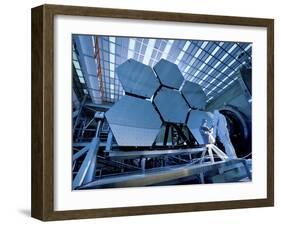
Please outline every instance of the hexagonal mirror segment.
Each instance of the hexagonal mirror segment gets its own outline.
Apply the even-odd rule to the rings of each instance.
[[[118,67],[116,71],[120,82],[121,82],[123,89],[128,93],[137,95],[142,97],[151,98],[151,97],[159,87],[160,83],[154,72],[151,67],[148,66],[132,59],[129,59]]]
[[[181,86],[184,80],[183,76],[180,71],[177,65],[168,61],[164,59],[161,59],[153,68],[158,77],[162,84],[171,88],[179,89]]]
[[[150,101],[139,98],[134,97],[125,95],[108,110],[105,114],[107,120],[115,138],[119,146],[151,146],[156,138],[162,124],[160,117]]]
[[[206,95],[203,90],[199,84],[187,81],[186,80],[181,90],[182,93],[185,98],[190,106],[193,108],[204,110],[206,106]]]
[[[208,144],[208,135],[206,134],[206,130],[210,129],[210,132],[213,126],[213,115],[211,112],[207,112],[198,110],[191,110],[188,117],[187,126],[191,132],[194,137],[200,145]]]
[[[187,115],[187,114],[190,109],[188,105],[179,91],[177,90],[162,87],[157,93],[154,99],[154,102],[162,117],[165,122],[176,123],[185,123]]]

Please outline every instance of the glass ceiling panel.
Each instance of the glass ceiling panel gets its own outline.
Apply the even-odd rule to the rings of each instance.
[[[116,72],[116,68],[128,59],[132,58],[147,65],[154,66],[162,57],[178,65],[179,68],[186,80],[198,83],[203,89],[206,94],[209,102],[220,93],[233,85],[237,78],[236,72],[245,61],[238,58],[239,54],[246,52],[247,56],[251,59],[252,44],[248,43],[242,43],[211,41],[179,40],[137,38],[121,37],[93,36],[92,39],[98,38],[99,46],[100,64],[102,72],[102,76],[104,97],[104,102],[114,102],[124,95],[124,91],[119,81]],[[86,80],[82,77],[84,73],[80,70],[80,66],[77,55],[73,51],[73,63],[75,68],[77,68],[77,75],[83,78],[79,80],[87,87]],[[95,42],[93,42],[93,49],[96,49]]]

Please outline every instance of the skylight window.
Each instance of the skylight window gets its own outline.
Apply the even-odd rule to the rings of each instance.
[[[78,69],[76,69],[77,74],[79,77],[83,77],[82,71]]]
[[[202,50],[203,49],[207,46],[208,42],[209,41],[204,41],[202,45],[201,46]]]
[[[131,38],[130,40],[129,38],[129,42],[128,55],[128,59],[133,58],[134,54],[135,44],[136,44],[136,40]]]
[[[85,81],[83,77],[79,77],[80,82],[84,84],[85,84]]]
[[[206,101],[208,102],[214,98],[213,96],[211,97]]]
[[[202,70],[205,66],[207,64],[203,63],[200,67],[199,70]]]
[[[186,42],[182,50],[178,56],[176,62],[174,63],[178,64],[182,59],[184,55],[191,43],[190,41],[186,41]]]
[[[231,80],[228,84],[229,85],[231,85],[234,81],[235,80]]]
[[[221,72],[224,73],[228,68],[229,67],[225,67]]]
[[[94,54],[96,50],[95,45],[95,38],[96,37],[92,36],[92,40],[93,50]]]
[[[228,80],[228,76],[226,76],[222,81],[224,82],[227,78]]]
[[[233,63],[237,60],[235,59],[231,61],[228,65],[229,68],[232,64],[235,64]]]
[[[109,43],[110,54],[110,78],[114,78],[115,76],[115,37],[111,37],[109,38],[110,44]]]
[[[169,40],[166,45],[162,55],[162,58],[166,59],[169,53],[173,43],[174,43],[174,40]]]
[[[245,48],[244,52],[245,50],[245,52],[251,48],[252,44],[250,44]]]
[[[189,64],[185,69],[184,72],[187,73],[188,69],[189,71],[190,66]]]
[[[214,68],[217,68],[221,63],[221,61],[218,61],[214,66]]]
[[[152,53],[154,48],[155,42],[156,44],[156,39],[149,39],[149,40],[146,50],[143,61],[144,64],[148,65],[151,58]]]
[[[77,56],[74,50],[73,53],[73,60],[76,60],[77,62],[78,58],[77,60]]]
[[[201,54],[202,50],[203,49],[199,49],[196,53],[194,57],[196,58]]]
[[[199,73],[200,71],[199,70],[192,76],[196,77]]]
[[[220,82],[215,86],[219,87],[222,83],[222,80],[221,82]]]
[[[81,69],[79,64],[78,61],[73,61],[74,67],[77,69]]]
[[[110,62],[114,62],[115,60],[115,55],[111,53],[110,56]]]
[[[133,58],[138,61],[151,66],[155,65],[161,58],[167,59],[179,65],[180,64],[179,68],[186,79],[190,81],[196,81],[208,95],[208,101],[216,97],[217,93],[221,93],[235,77],[235,68],[240,68],[242,63],[235,57],[241,50],[248,51],[247,55],[253,44],[246,44],[212,41],[199,41],[187,40],[177,41],[173,40],[126,37],[109,37],[103,36],[99,38],[100,42],[101,70],[102,68],[104,100],[112,102],[116,100],[125,93],[121,85],[118,81],[117,75],[115,71],[117,67],[128,59]],[[77,75],[80,83],[82,83],[81,90],[82,93],[88,81],[88,74],[84,74],[81,68],[80,62],[84,61],[83,51],[79,56],[74,48],[72,54],[73,65],[76,69]],[[94,49],[96,37],[92,36],[91,42]],[[95,60],[98,65],[97,58],[92,60]],[[94,92],[91,89],[91,94]]]
[[[205,62],[206,64],[211,60],[212,56],[211,54],[206,60]]]
[[[213,57],[215,55],[220,48],[220,46],[217,46],[213,51],[211,54]]]
[[[219,60],[223,61],[229,54],[227,53],[223,54],[225,55]]]
[[[214,68],[212,68],[203,78],[199,83],[199,86],[208,76],[209,75],[214,71]],[[205,88],[208,88],[206,87],[202,89],[205,90]]]
[[[114,44],[115,42],[115,37],[109,37],[109,41]]]
[[[238,45],[236,44],[235,44],[228,50],[229,55]]]

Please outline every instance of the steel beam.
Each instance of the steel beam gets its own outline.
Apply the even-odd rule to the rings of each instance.
[[[84,147],[90,144],[90,142],[84,142],[78,143],[80,142],[76,142],[71,146],[76,147]],[[106,147],[107,143],[108,142],[100,142],[100,147]],[[116,144],[112,144],[112,147],[116,147],[117,145]]]
[[[174,180],[191,176],[199,176],[202,172],[203,174],[209,171],[215,171],[219,168],[238,163],[240,163],[244,160],[234,159],[236,160],[230,160],[222,162],[210,163],[199,164],[193,165],[188,164],[179,166],[171,167],[171,166],[158,169],[148,170],[144,173],[138,173],[133,175],[117,176],[114,177],[101,179],[82,186],[80,189],[86,189],[108,187],[133,187],[155,185]]]
[[[99,145],[99,138],[94,138],[92,141],[86,156],[82,164],[79,169],[79,170],[74,179],[73,184],[73,189],[75,189],[85,183],[88,183],[92,181],[95,171],[96,162],[96,158]]]
[[[106,145],[106,149],[104,150],[109,151],[111,150],[111,149],[113,137],[112,131],[110,130],[108,134]]]
[[[79,151],[77,152],[73,155],[72,159],[73,163],[75,161],[89,150],[90,143],[87,145]]]
[[[140,170],[140,168],[133,165],[125,164],[127,163],[112,160],[104,158],[100,156],[98,156],[98,162],[108,166],[112,166],[118,168],[123,168],[131,170]]]
[[[109,157],[114,158],[121,158],[128,159],[132,158],[149,157],[155,157],[163,155],[174,155],[189,154],[193,154],[202,152],[206,150],[206,147],[201,147],[203,148],[198,148],[180,149],[176,149],[160,150],[156,150],[136,151],[111,151],[107,153],[109,153]]]

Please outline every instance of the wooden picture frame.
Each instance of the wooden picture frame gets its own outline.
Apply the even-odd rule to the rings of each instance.
[[[160,12],[116,9],[83,7],[54,5],[43,5],[32,9],[32,118],[32,188],[31,213],[32,217],[45,221],[56,220],[107,217],[152,214],[156,214],[195,211],[259,207],[274,206],[274,19],[269,19],[206,15]],[[54,131],[54,33],[54,15],[61,15],[131,19],[182,22],[199,23],[223,25],[233,25],[263,27],[267,29],[267,198],[263,199],[254,199],[244,200],[173,204],[165,205],[91,209],[81,209],[65,211],[54,211],[54,155],[53,151],[54,143],[53,135]]]

